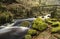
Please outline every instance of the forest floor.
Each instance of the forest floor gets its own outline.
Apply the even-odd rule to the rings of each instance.
[[[45,31],[41,32],[40,33],[37,37],[31,38],[34,39],[59,39],[52,34],[51,33],[50,28],[46,29]],[[50,26],[51,25],[47,26],[50,27]]]

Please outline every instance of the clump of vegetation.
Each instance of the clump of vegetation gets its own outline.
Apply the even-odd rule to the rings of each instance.
[[[37,33],[37,31],[33,29],[29,29],[27,34],[28,34],[32,36],[36,35]]]
[[[31,35],[25,35],[25,38],[23,39],[32,39]]]
[[[0,24],[2,24],[12,22],[13,18],[13,15],[11,13],[7,12],[2,12],[4,13],[0,13]]]
[[[25,27],[29,27],[30,23],[29,21],[23,21],[20,25]]]
[[[33,21],[33,26],[32,27],[37,30],[42,31],[47,28],[47,24],[40,18],[37,18],[37,19]]]

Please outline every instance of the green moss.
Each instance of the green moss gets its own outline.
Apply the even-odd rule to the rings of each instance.
[[[28,27],[30,24],[30,22],[28,21],[24,21],[19,25],[26,27]]]
[[[59,22],[53,22],[52,25],[52,27],[58,27],[60,25]]]
[[[33,26],[31,26],[35,29],[42,31],[47,28],[47,26],[45,22],[40,18],[37,18],[37,19],[33,21]]]
[[[32,36],[37,34],[37,31],[33,29],[29,29],[27,34],[32,35]]]
[[[52,27],[51,32],[59,32],[60,31],[60,27],[55,27],[57,28],[53,28]]]
[[[32,39],[31,35],[25,35],[25,38],[23,39]]]
[[[51,24],[52,24],[51,18],[49,18],[45,20],[46,23]]]

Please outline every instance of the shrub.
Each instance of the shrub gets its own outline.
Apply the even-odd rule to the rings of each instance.
[[[47,28],[47,24],[40,18],[37,18],[37,19],[33,21],[33,26],[31,26],[35,29],[42,31]]]
[[[13,20],[13,15],[9,12],[2,12],[4,13],[0,13],[0,23],[2,24],[10,22]]]
[[[37,34],[37,31],[32,29],[29,29],[27,34],[32,35],[32,36]]]
[[[13,15],[9,12],[4,12],[6,16],[6,20],[7,22],[11,22],[13,19]]]
[[[25,35],[25,39],[32,39],[31,35]]]
[[[24,21],[19,25],[26,27],[28,27],[30,24],[30,22],[28,21]]]

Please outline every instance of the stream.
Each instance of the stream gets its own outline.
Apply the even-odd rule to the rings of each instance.
[[[23,38],[26,34],[30,27],[23,27],[18,25],[23,21],[32,21],[36,18],[29,18],[27,19],[15,19],[13,23],[5,25],[0,26],[1,30],[0,28],[0,39],[23,39]]]
[[[29,18],[27,19],[15,19],[13,23],[5,25],[0,26],[0,39],[23,39],[23,38],[27,33],[27,31],[31,28],[29,27],[23,27],[18,25],[23,21],[30,21],[31,22],[37,18]],[[43,19],[47,18],[46,19],[50,17],[46,17],[49,15],[45,15],[47,16],[43,16],[45,17]],[[41,18],[41,17],[40,16],[40,18]],[[30,26],[31,26],[31,25],[30,24]]]

